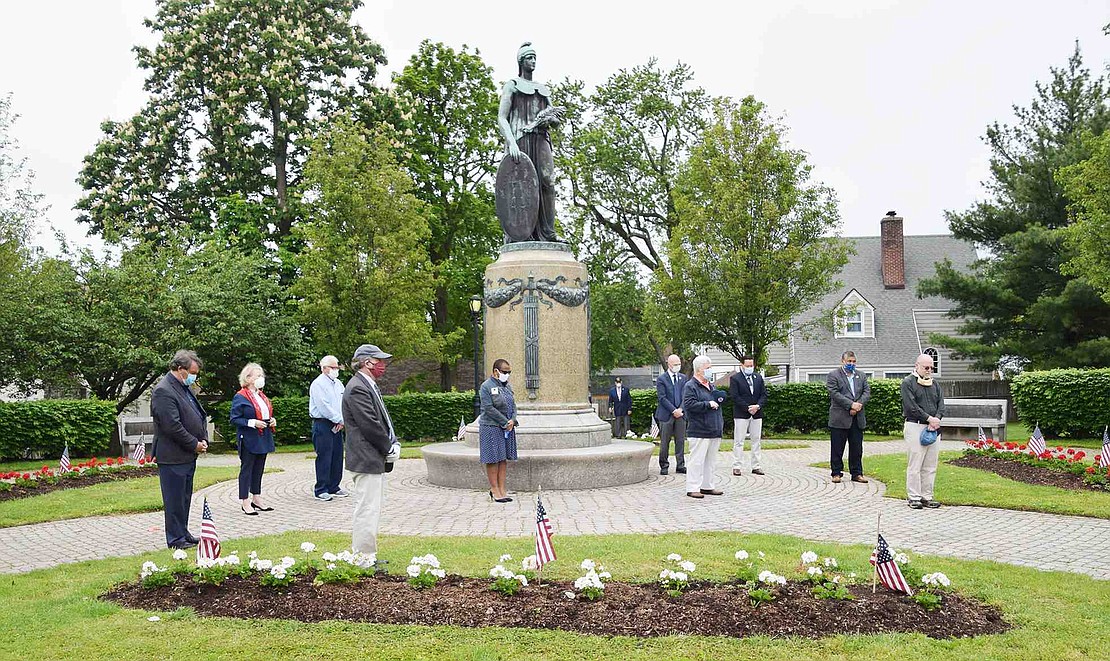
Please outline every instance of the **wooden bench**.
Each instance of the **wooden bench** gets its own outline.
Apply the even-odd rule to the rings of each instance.
[[[946,416],[942,419],[941,432],[941,439],[952,441],[971,439],[977,439],[980,426],[989,438],[1002,442],[1006,440],[1007,401],[1003,399],[945,398]]]

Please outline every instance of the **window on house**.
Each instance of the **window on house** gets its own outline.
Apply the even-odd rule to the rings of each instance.
[[[896,372],[888,371],[884,373],[884,378],[891,379],[903,379],[910,374],[908,372],[902,371]]]
[[[810,372],[807,376],[807,382],[817,382],[824,383],[827,378],[827,373],[817,372]]]
[[[940,359],[938,350],[934,348],[930,347],[925,349],[924,349],[923,353],[930,356],[933,361],[933,373],[939,375],[940,373]]]
[[[850,336],[863,334],[863,311],[858,309],[845,316],[845,335]]]
[[[841,302],[837,310],[837,325],[835,336],[839,338],[874,337],[874,310],[866,300],[856,291],[852,290]]]

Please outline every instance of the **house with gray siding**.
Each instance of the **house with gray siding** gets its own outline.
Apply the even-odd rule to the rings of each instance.
[[[859,370],[874,378],[901,378],[909,374],[917,355],[924,353],[934,356],[935,373],[944,381],[971,380],[991,380],[991,374],[973,370],[969,359],[955,359],[946,347],[931,343],[928,338],[931,332],[955,336],[964,319],[947,317],[954,304],[941,297],[917,298],[917,287],[921,279],[935,275],[935,263],[948,257],[957,269],[966,271],[977,258],[973,245],[949,235],[903,235],[903,218],[891,212],[881,220],[881,236],[845,238],[854,245],[856,254],[843,268],[837,278],[843,285],[799,318],[799,325],[812,320],[823,310],[835,309],[836,313],[835,330],[819,329],[792,333],[788,342],[769,348],[768,364],[777,366],[780,374],[771,381],[824,381],[828,372],[839,365],[842,351],[855,351]],[[713,361],[715,374],[738,369],[736,358],[709,347],[706,352]]]

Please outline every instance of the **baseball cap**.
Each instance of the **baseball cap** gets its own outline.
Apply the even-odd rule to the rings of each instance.
[[[387,353],[381,350],[378,346],[370,344],[363,344],[358,347],[355,352],[352,361],[358,360],[363,358],[370,357],[382,359],[392,358],[392,354]]]

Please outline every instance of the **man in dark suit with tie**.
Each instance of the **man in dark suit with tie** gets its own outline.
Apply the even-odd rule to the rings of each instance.
[[[174,355],[169,367],[169,372],[152,391],[151,408],[154,425],[154,438],[153,453],[157,460],[160,486],[164,505],[165,531],[168,547],[176,549],[195,547],[199,540],[187,530],[197,455],[208,450],[207,415],[190,388],[195,382],[202,364],[195,351],[181,350]]]
[[[659,463],[661,475],[667,475],[669,467],[669,448],[672,437],[675,443],[676,473],[686,473],[685,458],[686,421],[682,405],[682,392],[687,379],[681,372],[681,360],[679,356],[671,354],[667,360],[668,369],[657,378],[656,385],[658,404],[654,416],[660,427],[660,444]]]
[[[734,432],[732,473],[736,476],[742,475],[742,461],[745,434],[750,434],[751,444],[750,454],[752,475],[764,475],[761,462],[761,432],[767,393],[762,375],[755,371],[753,356],[743,356],[741,370],[730,378],[729,394],[733,404]]]
[[[828,423],[831,439],[831,468],[832,482],[839,483],[842,479],[844,446],[848,444],[849,470],[853,482],[867,483],[862,467],[863,434],[866,424],[864,408],[870,397],[870,387],[866,376],[856,371],[856,357],[853,351],[847,351],[842,354],[842,366],[828,373],[826,384],[830,397],[830,407]]]
[[[630,418],[632,403],[628,389],[623,387],[621,378],[617,377],[613,386],[609,392],[609,407],[614,416],[613,433],[615,438],[623,439],[630,430]]]

